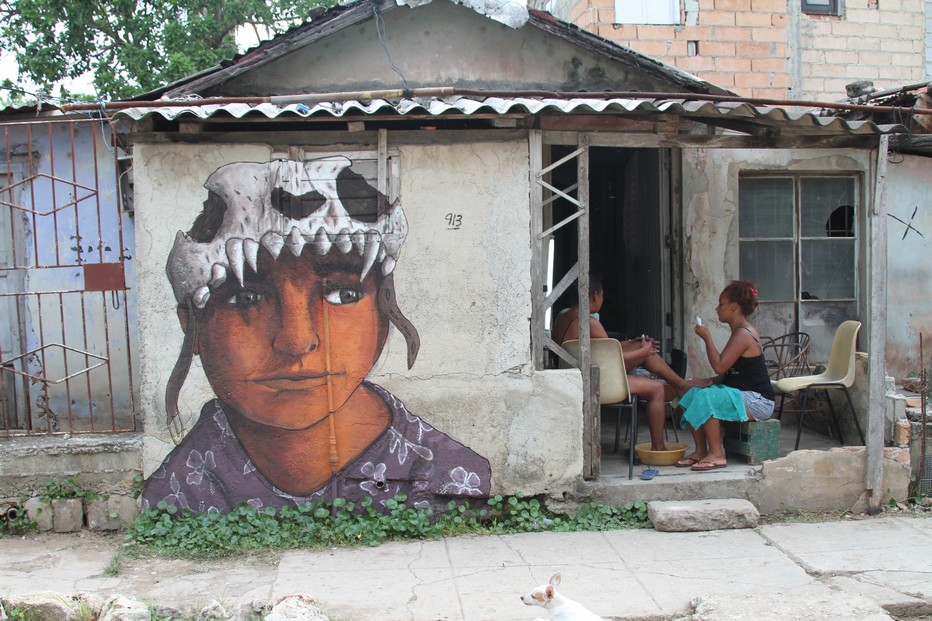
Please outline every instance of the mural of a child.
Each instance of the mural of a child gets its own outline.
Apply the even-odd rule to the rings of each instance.
[[[391,393],[366,379],[385,346],[390,322],[406,338],[409,369],[419,350],[419,334],[397,306],[392,273],[408,230],[401,204],[387,205],[387,198],[352,170],[349,158],[334,156],[308,161],[237,162],[220,167],[204,182],[209,194],[189,233],[177,233],[167,264],[185,340],[165,393],[169,425],[177,414],[177,399],[194,355],[198,356],[216,397],[205,404],[195,425],[144,483],[142,508],[153,508],[161,501],[198,512],[217,511],[225,513],[244,501],[258,508],[297,505],[317,499],[360,501],[370,496],[376,509],[401,492],[417,507],[444,507],[450,500],[489,496],[491,471],[488,460],[416,417]]]

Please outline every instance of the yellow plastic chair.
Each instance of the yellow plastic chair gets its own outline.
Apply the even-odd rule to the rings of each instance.
[[[803,398],[799,418],[795,449],[798,450],[809,391],[816,390],[843,389],[862,444],[865,444],[863,432],[853,406],[849,390],[855,379],[855,361],[856,341],[861,323],[852,319],[842,323],[837,329],[834,336],[827,369],[820,374],[781,378],[775,383],[778,392],[786,394],[803,390]],[[828,402],[834,425],[839,441],[843,444],[842,435],[833,404],[829,397]],[[784,398],[781,402],[778,420],[782,415]]]
[[[638,397],[630,394],[621,345],[617,339],[605,338],[591,339],[591,362],[600,368],[599,396],[599,406],[614,407],[618,410],[615,427],[614,452],[619,452],[622,415],[622,407],[630,408],[630,428],[632,432],[632,438],[637,438]],[[579,340],[570,340],[563,343],[563,348],[579,361]],[[633,479],[633,470],[636,441],[630,441],[629,446],[629,479]],[[572,368],[567,362],[561,359],[560,368]]]

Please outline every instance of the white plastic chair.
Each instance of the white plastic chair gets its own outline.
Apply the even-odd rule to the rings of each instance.
[[[599,367],[599,406],[616,407],[618,411],[615,427],[614,451],[619,453],[622,415],[622,407],[630,408],[630,427],[633,438],[637,438],[638,397],[630,394],[621,345],[617,339],[605,338],[596,338],[590,340],[591,362]],[[580,359],[579,340],[570,340],[563,343],[562,347],[576,359]],[[635,451],[633,440],[629,446],[629,479],[633,479],[633,470]],[[572,368],[567,362],[561,359],[560,364],[561,368]]]
[[[842,323],[837,329],[834,336],[827,369],[820,374],[781,378],[775,383],[778,391],[785,394],[803,390],[803,398],[799,418],[797,436],[794,450],[798,450],[809,391],[816,390],[842,389],[845,394],[862,444],[865,444],[863,432],[853,406],[849,390],[855,379],[855,363],[856,341],[861,323],[852,319]],[[840,428],[833,404],[829,397],[828,402],[833,421],[839,440],[843,444]],[[777,419],[781,418],[785,399],[781,403]]]

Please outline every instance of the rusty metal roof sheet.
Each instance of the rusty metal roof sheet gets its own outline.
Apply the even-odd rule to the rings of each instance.
[[[444,116],[449,115],[536,113],[611,113],[643,118],[658,114],[670,114],[692,119],[750,121],[758,125],[778,128],[785,132],[805,134],[867,135],[905,132],[907,128],[899,124],[879,125],[871,121],[853,121],[831,116],[821,116],[812,110],[796,111],[783,108],[755,106],[751,104],[695,101],[584,98],[562,99],[514,97],[476,98],[457,96],[448,98],[386,99],[335,101],[282,105],[267,103],[253,105],[240,103],[200,105],[194,100],[181,104],[174,102],[166,106],[126,108],[112,113],[115,120],[122,117],[137,120],[156,115],[168,120],[185,118],[212,119],[228,117],[239,119],[249,116],[262,116],[270,119],[285,116],[308,117],[317,116],[348,117],[383,114]]]

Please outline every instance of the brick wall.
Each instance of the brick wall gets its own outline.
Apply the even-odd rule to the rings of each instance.
[[[858,80],[872,80],[878,89],[894,88],[923,81],[925,58],[925,0],[845,0],[845,15],[841,17],[821,16],[802,16],[800,27],[802,98],[834,101],[845,97],[845,85]]]
[[[927,0],[845,0],[845,16],[815,16],[800,14],[798,0],[692,0],[685,2],[680,25],[637,25],[616,23],[613,0],[579,0],[570,9],[569,20],[585,29],[743,95],[756,97],[834,101],[845,98],[845,85],[858,80],[871,79],[879,89],[891,88],[922,81],[925,74],[925,24]]]

